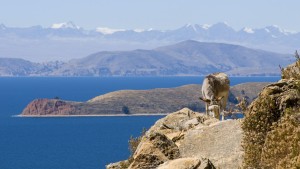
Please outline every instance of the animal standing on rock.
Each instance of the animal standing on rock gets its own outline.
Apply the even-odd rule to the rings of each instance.
[[[222,120],[224,120],[224,110],[225,110],[228,98],[230,86],[230,81],[228,77],[225,73],[213,73],[215,74],[210,74],[206,76],[203,82],[202,89],[202,95],[199,99],[205,102],[206,106],[206,115],[208,115],[212,112],[215,118],[220,119],[220,113],[222,113]]]

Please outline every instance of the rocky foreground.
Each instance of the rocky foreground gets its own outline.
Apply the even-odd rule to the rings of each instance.
[[[247,108],[244,119],[219,121],[219,120],[193,111],[187,108],[181,110],[170,114],[164,118],[159,120],[145,133],[133,154],[128,160],[110,164],[105,167],[108,169],[155,169],[210,169],[219,168],[223,169],[254,168],[259,168],[294,169],[300,168],[300,78],[299,74],[300,70],[300,58],[297,54],[297,62],[282,70],[282,79],[275,83],[270,84],[264,87],[256,99]]]
[[[123,168],[136,169],[149,169],[153,168],[164,169],[184,169],[217,168],[237,168],[242,165],[243,153],[241,145],[242,135],[241,120],[232,120],[220,121],[214,118],[206,116],[201,113],[195,112],[187,108],[181,110],[170,114],[159,120],[146,132],[133,156],[131,161],[124,161],[107,165],[107,169],[119,169]]]

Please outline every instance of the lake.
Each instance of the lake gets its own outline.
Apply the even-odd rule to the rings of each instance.
[[[126,159],[129,156],[128,143],[130,136],[139,136],[143,128],[148,128],[164,116],[141,116],[119,117],[74,117],[44,118],[23,118],[11,117],[14,115],[20,114],[27,104],[34,99],[39,98],[51,98],[58,97],[65,100],[82,101],[86,101],[96,96],[113,91],[127,89],[134,89],[138,90],[147,89],[176,87],[188,84],[201,84],[204,77],[115,77],[111,78],[83,77],[57,77],[53,78],[39,77],[2,77],[0,80],[0,169],[104,169],[106,164]],[[234,85],[247,82],[271,82],[278,81],[281,77],[230,77],[231,85]]]

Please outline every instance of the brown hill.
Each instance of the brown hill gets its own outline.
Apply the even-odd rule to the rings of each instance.
[[[117,91],[98,96],[86,102],[80,102],[68,101],[53,99],[37,99],[28,104],[21,114],[21,116],[44,116],[77,115],[116,115],[159,114],[165,114],[176,111],[185,107],[187,107],[195,111],[204,111],[204,104],[197,99],[201,96],[201,85],[192,84],[174,88],[164,88],[148,90],[125,90]],[[247,97],[251,102],[267,83],[246,83],[238,85],[232,87],[229,101],[232,105],[237,103],[235,97]]]

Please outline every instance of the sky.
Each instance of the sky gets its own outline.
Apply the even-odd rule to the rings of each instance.
[[[58,23],[72,21],[77,25],[86,29],[94,29],[98,27],[106,27],[120,29],[148,29],[150,28],[164,30],[175,29],[188,23],[193,24],[213,24],[219,22],[225,22],[237,30],[244,28],[242,27],[259,28],[271,25],[277,25],[284,29],[300,32],[300,23],[299,19],[300,13],[300,0],[0,0],[0,22],[9,27],[27,27],[36,25],[40,25],[44,27],[49,27],[54,23]]]

